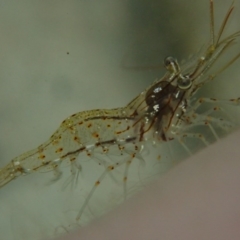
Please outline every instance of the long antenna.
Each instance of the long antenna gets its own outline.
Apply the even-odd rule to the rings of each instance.
[[[234,8],[234,2],[233,0],[232,4],[229,9],[225,17],[219,30],[218,36],[217,38],[216,45],[218,44],[223,32],[228,20],[229,20],[229,18]]]
[[[210,32],[212,45],[213,47],[215,43],[215,39],[214,24],[214,5],[213,0],[210,0]]]

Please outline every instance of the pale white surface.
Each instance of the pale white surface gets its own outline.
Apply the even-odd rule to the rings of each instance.
[[[97,108],[113,108],[125,105],[156,78],[162,76],[163,70],[157,71],[126,71],[121,66],[121,62],[127,53],[126,66],[132,66],[161,65],[164,57],[170,55],[183,59],[196,52],[208,38],[209,28],[209,1],[153,1],[144,3],[131,1],[92,1],[86,2],[74,0],[70,1],[57,0],[49,1],[38,1],[22,0],[4,1],[0,0],[0,76],[1,80],[0,97],[0,111],[1,115],[0,128],[1,133],[0,148],[0,168],[14,157],[37,146],[47,139],[59,125],[63,119],[75,112]],[[48,236],[58,226],[68,224],[68,220],[64,213],[70,211],[69,202],[65,202],[65,207],[61,213],[57,207],[62,205],[66,195],[73,194],[61,190],[61,186],[55,185],[45,186],[42,180],[46,175],[37,174],[19,179],[0,190],[0,227],[1,237],[6,240],[19,239],[30,239]],[[211,84],[210,91],[216,90],[216,96],[230,98],[239,96],[235,67],[223,74],[218,85]],[[215,1],[217,25],[231,4],[225,1]],[[240,10],[236,9],[234,17],[231,22],[231,28],[235,30],[240,28],[237,20]],[[239,2],[235,0],[237,7]]]
[[[190,240],[194,239],[199,240],[210,240],[214,239],[223,240],[229,239],[234,240],[238,240],[240,237],[239,223],[240,219],[240,192],[239,185],[240,177],[239,173],[240,169],[240,163],[239,158],[240,152],[239,145],[240,131],[236,132],[191,157],[175,168],[170,170],[167,174],[148,186],[145,192],[138,194],[121,206],[103,218],[94,222],[84,229],[79,229],[70,235],[64,238],[59,238],[59,240],[89,240],[120,240],[124,239],[139,240],[151,239],[152,240]]]

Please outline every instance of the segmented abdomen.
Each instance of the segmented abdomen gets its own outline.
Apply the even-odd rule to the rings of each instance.
[[[135,125],[136,117],[128,115],[125,108],[118,108],[120,109],[106,110],[95,110],[82,112],[75,114],[64,120],[57,131],[51,136],[49,140],[41,145],[37,148],[21,155],[15,158],[6,166],[0,170],[0,187],[4,185],[18,176],[23,174],[27,174],[36,171],[42,172],[55,170],[59,172],[59,167],[62,162],[68,160],[70,163],[76,160],[76,156],[81,152],[85,152],[89,157],[96,148],[101,149],[102,153],[107,153],[111,145],[118,145],[120,152],[122,146],[127,143],[136,139],[139,134],[140,128],[140,121]]]

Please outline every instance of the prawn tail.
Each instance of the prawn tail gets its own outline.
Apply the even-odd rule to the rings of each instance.
[[[14,170],[12,162],[11,162],[5,166],[6,167],[0,168],[0,188],[2,187],[17,177]]]

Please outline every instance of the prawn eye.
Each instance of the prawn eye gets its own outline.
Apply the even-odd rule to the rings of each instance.
[[[166,57],[164,60],[164,65],[166,69],[172,73],[176,73],[174,74],[178,73],[180,68],[179,67],[177,60],[172,57]]]
[[[186,76],[182,76],[178,79],[177,83],[179,88],[183,90],[189,89],[192,85],[192,82],[188,75],[184,75]]]
[[[167,69],[170,65],[172,65],[174,61],[175,61],[173,57],[166,57],[164,60],[164,64]]]

